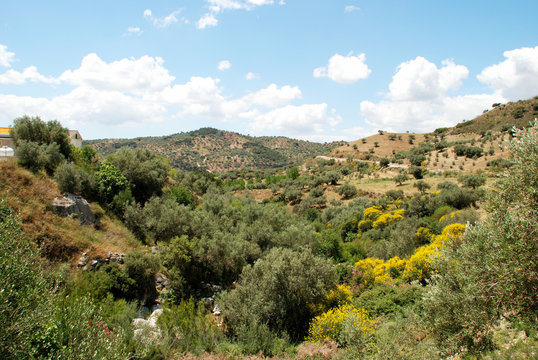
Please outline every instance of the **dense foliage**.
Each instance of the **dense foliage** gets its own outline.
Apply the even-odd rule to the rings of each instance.
[[[378,163],[349,159],[344,165],[333,159],[312,159],[303,165],[274,171],[238,170],[216,174],[171,169],[167,160],[145,149],[123,148],[103,159],[90,148],[72,149],[64,156],[51,134],[62,133],[55,122],[49,125],[35,119],[25,118],[17,122],[18,141],[24,151],[51,151],[43,166],[20,162],[34,171],[47,170],[61,190],[85,196],[101,216],[125,225],[137,248],[114,260],[70,270],[56,258],[46,264],[41,257],[52,237],[59,244],[62,236],[39,233],[34,244],[22,230],[18,215],[4,200],[0,202],[0,322],[0,352],[7,358],[113,358],[169,359],[212,351],[235,357],[252,354],[293,356],[302,347],[337,348],[339,358],[411,359],[479,356],[531,358],[536,349],[537,298],[536,233],[538,229],[538,124],[525,131],[513,131],[511,166],[501,167],[507,171],[494,185],[488,177],[499,175],[479,171],[442,178],[425,170],[432,150],[447,144],[421,142],[406,153],[394,153],[394,158]],[[379,195],[370,194],[353,180],[367,176],[376,180],[391,162],[407,159],[411,165],[394,178],[378,179],[393,188]],[[253,140],[243,144],[259,156],[281,157]],[[482,148],[453,143],[465,156],[480,157]],[[213,129],[201,129],[199,136],[221,138],[227,134]],[[146,320],[139,318],[158,303],[162,307]],[[193,145],[198,140],[182,136],[175,140]],[[10,186],[1,183],[0,190],[6,195]],[[418,180],[406,186],[410,174]],[[111,231],[109,224],[96,232]],[[43,211],[50,212],[48,202]]]

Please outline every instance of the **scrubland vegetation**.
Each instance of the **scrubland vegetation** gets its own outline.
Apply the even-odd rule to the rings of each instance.
[[[378,163],[351,158],[344,162],[316,158],[282,170],[236,170],[221,174],[201,173],[171,168],[168,160],[147,150],[123,148],[103,159],[91,148],[62,147],[65,132],[59,125],[25,117],[14,121],[19,164],[1,163],[0,205],[0,351],[6,359],[116,359],[242,358],[246,356],[311,359],[536,358],[538,343],[537,318],[538,268],[537,264],[538,196],[538,125],[510,132],[510,160],[477,172],[433,172],[424,162],[443,140],[403,139],[414,146],[398,156]],[[86,197],[103,222],[99,229],[83,227],[74,219],[59,218],[50,211],[49,202],[61,192],[71,192]],[[74,265],[83,250],[95,256],[109,250],[126,252],[124,264],[110,263],[85,272]],[[163,308],[156,327],[136,336],[132,320],[157,301]],[[410,167],[397,169],[398,178],[380,177],[394,161],[405,160]],[[462,156],[483,157],[471,144],[444,144],[451,147],[462,146]],[[166,286],[156,288],[156,276],[167,278]],[[46,157],[33,156],[35,148]]]

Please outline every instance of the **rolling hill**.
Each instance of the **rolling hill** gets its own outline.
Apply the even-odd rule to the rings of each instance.
[[[142,137],[131,139],[106,139],[85,141],[84,144],[90,146],[104,156],[112,153],[123,147],[147,149],[169,159],[172,167],[184,170],[191,170],[215,172],[224,172],[237,169],[262,169],[277,168],[297,164],[310,157],[330,152],[334,148],[343,143],[322,144],[283,137],[253,137],[211,128],[203,128],[199,130],[158,137]]]

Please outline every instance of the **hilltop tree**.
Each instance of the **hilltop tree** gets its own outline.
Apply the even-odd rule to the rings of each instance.
[[[59,122],[54,120],[47,123],[43,122],[39,117],[32,117],[24,116],[14,120],[14,126],[10,133],[16,145],[16,155],[21,165],[35,172],[45,168],[50,175],[54,172],[56,168],[64,159],[69,159],[71,152],[71,146],[67,129],[63,128]]]

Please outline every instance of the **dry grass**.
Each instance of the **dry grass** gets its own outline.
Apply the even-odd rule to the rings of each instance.
[[[58,216],[52,211],[51,204],[54,198],[61,195],[54,182],[44,174],[34,174],[20,167],[13,161],[0,162],[0,198],[5,200],[10,207],[19,212],[21,218],[23,231],[40,246],[42,255],[49,260],[74,263],[82,252],[87,252],[93,257],[106,255],[108,251],[125,253],[140,245],[126,228],[118,221],[105,216],[101,218],[102,224],[100,229],[80,225],[77,220]],[[99,205],[93,204],[94,211]]]

